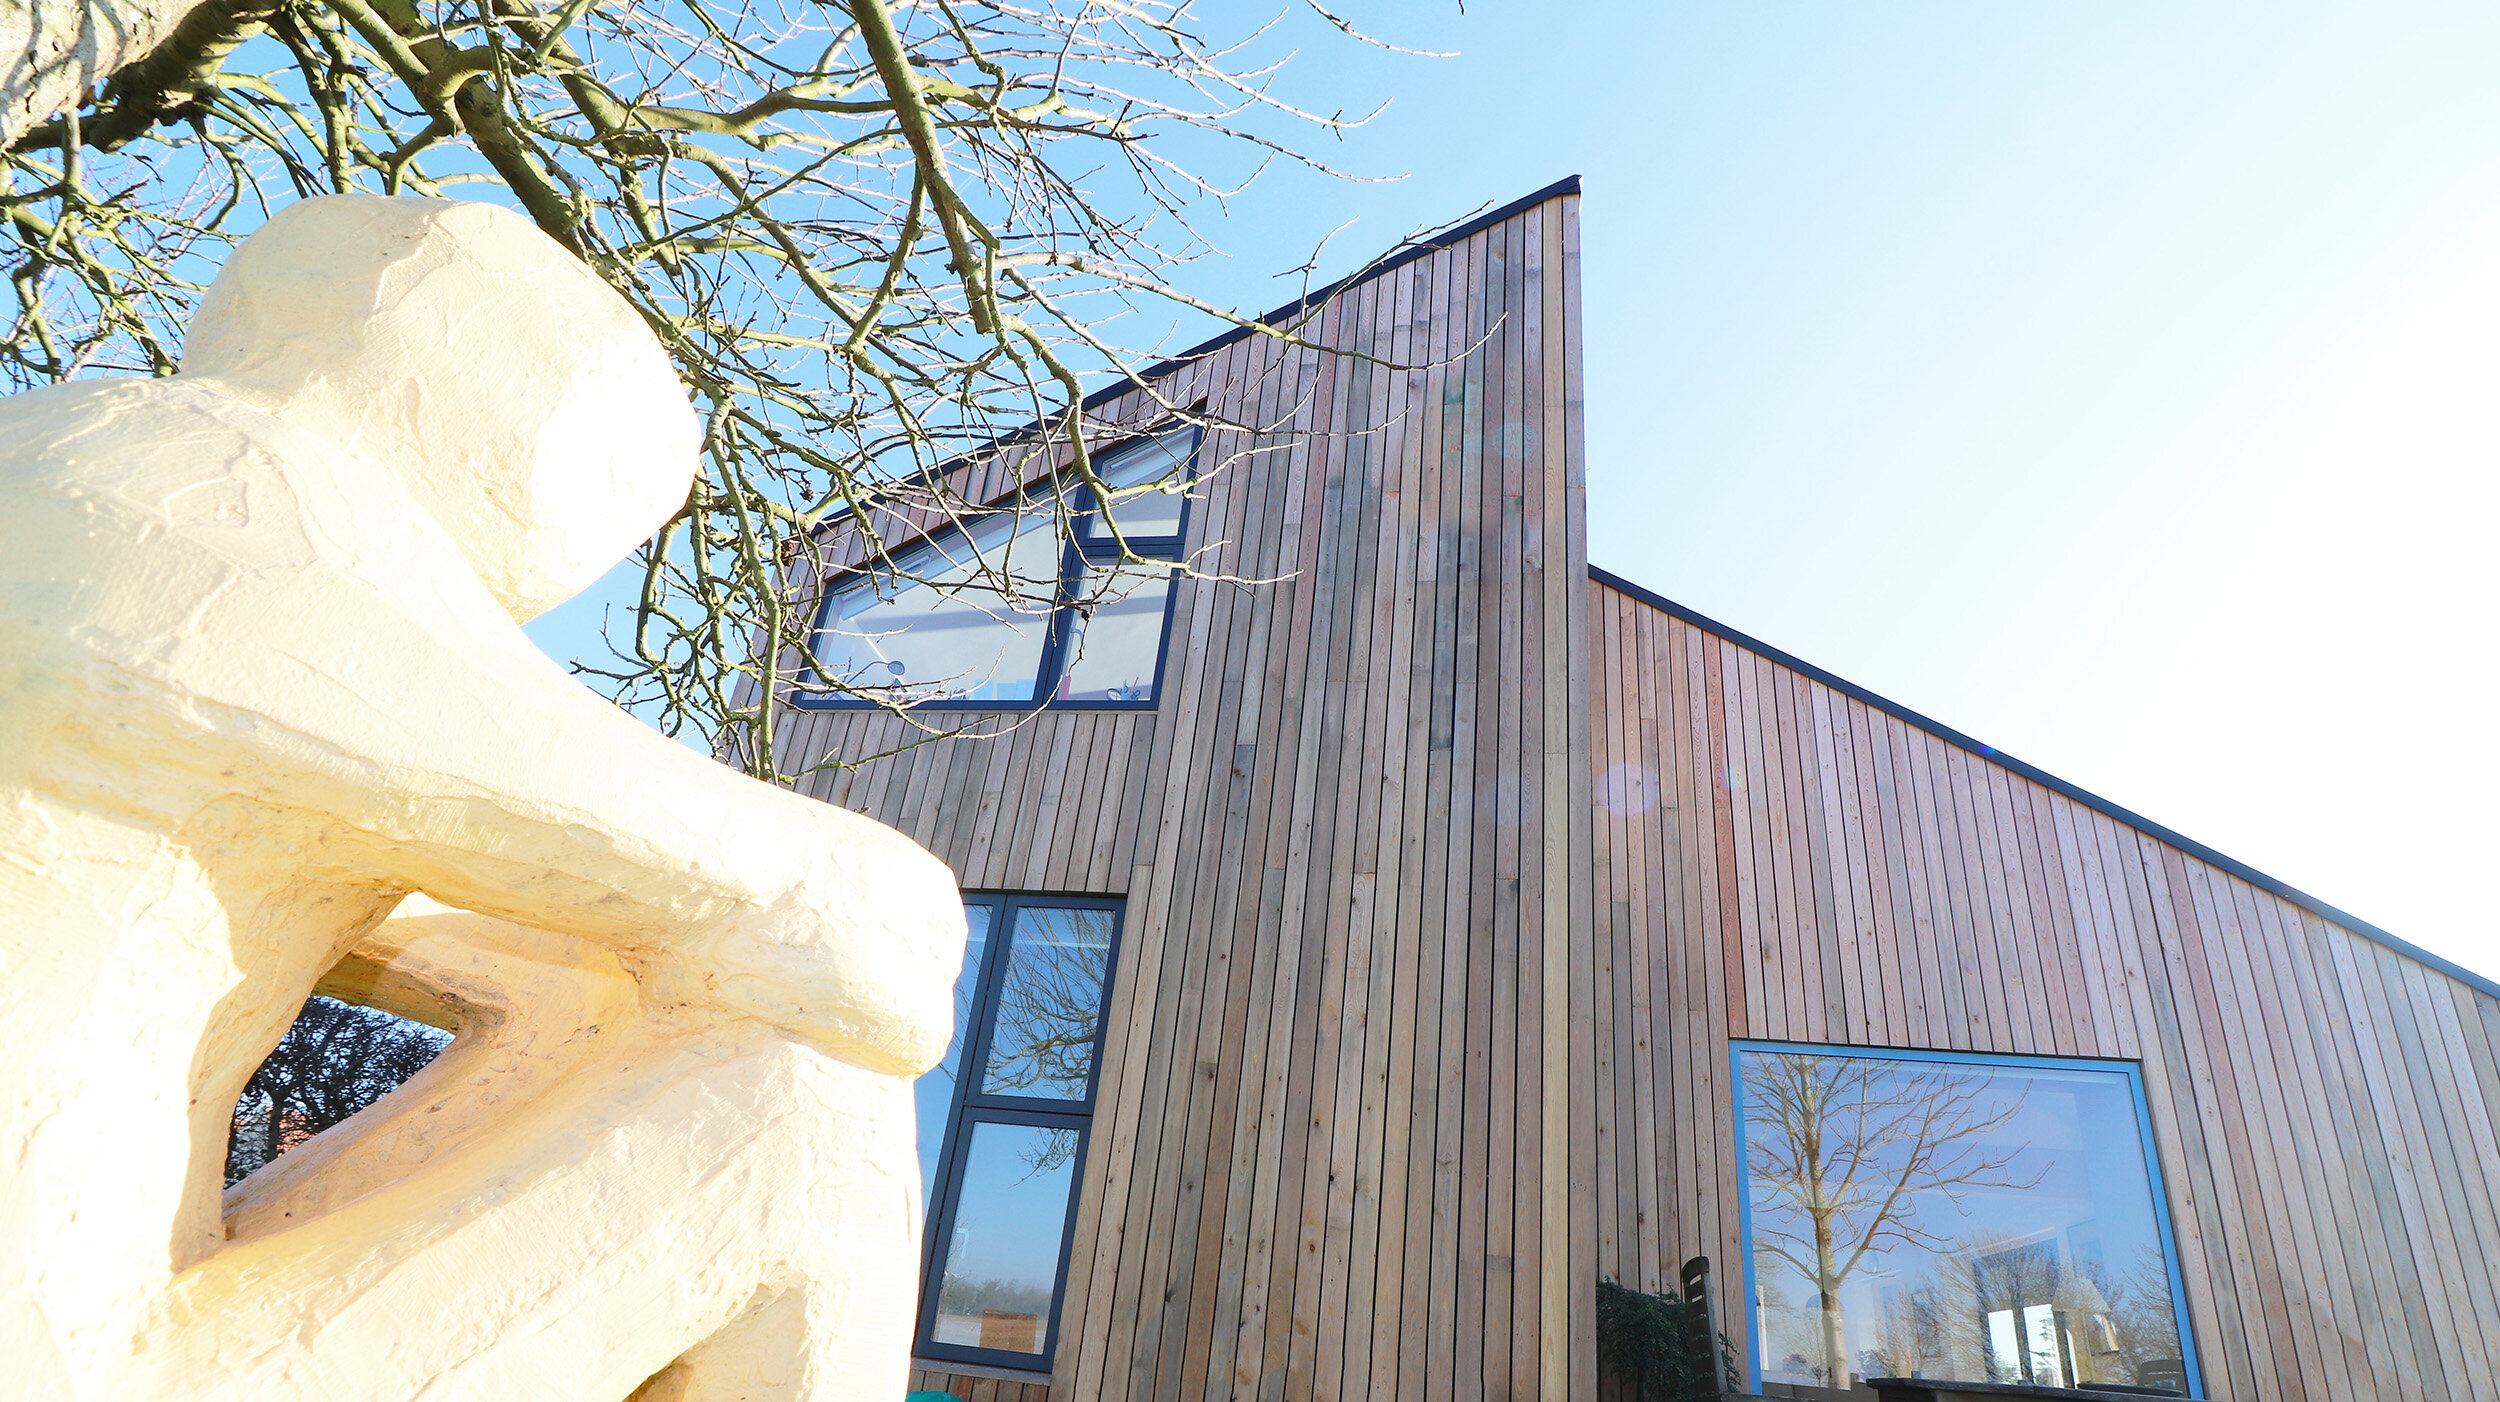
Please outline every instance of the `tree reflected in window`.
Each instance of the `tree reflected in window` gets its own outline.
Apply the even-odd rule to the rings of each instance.
[[[919,1347],[934,1357],[1032,1368],[1050,1357],[1066,1242],[1090,1119],[1105,1000],[1118,928],[1119,902],[1099,899],[975,895],[966,901],[973,936],[957,989],[959,1028],[945,1060],[919,1083],[924,1177],[929,1185],[930,1247],[924,1280]]]
[[[2086,1066],[1747,1047],[1739,1055],[1757,1358],[1763,1380],[1849,1389],[1876,1375],[2066,1387],[2113,1384],[2186,1390],[2178,1310],[2130,1075]]]
[[[982,1089],[986,1094],[1071,1100],[1084,1099],[1090,1078],[1103,983],[1110,951],[1111,919],[1107,911],[1027,907],[1021,912],[991,1018],[991,1033]]]

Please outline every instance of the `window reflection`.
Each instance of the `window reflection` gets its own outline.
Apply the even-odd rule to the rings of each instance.
[[[821,690],[807,699],[841,705],[874,699],[901,705],[1079,703],[1130,705],[1153,703],[1164,628],[1182,543],[1196,430],[1181,428],[1102,455],[1094,469],[1104,488],[1064,503],[1044,496],[900,551],[892,568],[846,579],[824,603],[815,642]],[[1105,511],[1123,535],[1116,541],[1104,521]],[[1044,485],[1043,492],[1068,489],[1063,480]]]
[[[957,1030],[942,1061],[916,1084],[919,1140],[929,1225],[916,1348],[959,1361],[1046,1367],[1066,1214],[1090,1124],[1089,1094],[1118,922],[1117,902],[1068,897],[971,896],[966,901],[970,940],[955,991]]]
[[[897,580],[862,580],[834,598],[816,645],[827,678],[865,689],[885,689],[909,700],[1028,701],[1035,699],[1061,572],[1059,540],[1051,529],[1015,529],[1030,522],[1006,515],[911,551],[896,563]]]
[[[1074,1129],[999,1122],[973,1123],[955,1218],[945,1246],[932,1337],[934,1342],[1038,1356],[1045,1355],[1067,1212],[1074,1183]]]
[[[1087,1094],[1110,946],[1113,919],[1109,911],[1026,906],[1017,911],[992,1018],[991,1040],[980,1090],[983,1094],[1082,1101]]]
[[[2123,1072],[1746,1049],[1740,1055],[1758,1357],[1763,1381],[1852,1389],[1874,1375],[2065,1387],[2111,1384],[2185,1391],[2186,1372],[2168,1266],[2131,1081]]]
[[[965,957],[953,990],[954,1029],[942,1061],[914,1082],[917,1145],[922,1172],[924,1209],[934,1212],[936,1179],[948,1121],[953,1109],[963,1051],[969,1032],[973,1007],[984,966],[995,908],[987,903],[966,903],[965,912],[968,930]]]
[[[1195,442],[1195,431],[1182,428],[1104,456],[1095,466],[1096,475],[1115,492],[1110,514],[1122,536],[1130,538],[1166,537],[1180,534],[1188,484],[1185,467]],[[1096,539],[1108,539],[1111,533],[1095,524],[1090,531]],[[1152,487],[1132,495],[1122,495],[1126,488]]]
[[[1063,700],[1143,701],[1153,699],[1171,582],[1170,572],[1158,569],[1147,575],[1131,569],[1100,577],[1102,593],[1122,596],[1096,606],[1088,616],[1079,615],[1070,628],[1069,652],[1056,698]]]

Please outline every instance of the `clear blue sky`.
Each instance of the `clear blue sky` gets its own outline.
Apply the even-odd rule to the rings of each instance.
[[[1322,272],[1334,274],[1409,231],[1582,174],[1592,560],[2486,973],[2500,974],[2500,919],[2488,890],[2500,841],[2500,742],[2493,717],[2500,391],[2500,6],[2485,4],[1818,3],[1612,4],[1475,0],[1355,11],[1374,30],[1457,59],[1378,55],[1313,32],[1281,87],[1304,101],[1392,108],[1329,156],[1394,184],[1338,185],[1282,173],[1210,227],[1231,256],[1190,275],[1211,299],[1261,310],[1294,289],[1270,279],[1347,218]]]

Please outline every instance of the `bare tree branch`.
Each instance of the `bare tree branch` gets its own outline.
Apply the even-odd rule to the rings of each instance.
[[[2039,1182],[2039,1172],[2020,1178],[2012,1168],[2026,1146],[1989,1151],[1989,1137],[2021,1116],[2026,1097],[1997,1090],[1993,1074],[1941,1067],[1912,1071],[1882,1059],[1782,1053],[1747,1056],[1744,1075],[1749,1175],[1763,1192],[1754,1216],[1753,1248],[1794,1266],[1819,1294],[1822,1360],[1817,1370],[1829,1386],[1848,1387],[1849,1369],[1843,1330],[1841,1287],[1868,1257],[1893,1244],[1939,1249],[1947,1242],[1921,1215],[1923,1197],[1954,1205],[1971,1189],[2028,1189]]]
[[[828,570],[1006,602],[1031,597],[1043,581],[1012,579],[994,559],[941,579],[911,579],[912,541],[1007,509],[1061,532],[1075,520],[1065,491],[974,501],[962,463],[1008,455],[1102,492],[1095,448],[1155,424],[1105,422],[1084,407],[1094,389],[1141,377],[1161,348],[1128,344],[1123,328],[1149,307],[1226,321],[1307,353],[1296,319],[1272,326],[1179,294],[1169,277],[1210,247],[1191,223],[1197,209],[1295,152],[1295,133],[1325,135],[1359,122],[1282,96],[1278,58],[1249,59],[1272,35],[1214,36],[1184,0],[1060,0],[975,4],[920,0],[212,0],[82,100],[0,154],[0,253],[15,300],[0,368],[18,386],[96,373],[171,373],[183,323],[225,249],[284,201],[337,190],[510,200],[629,299],[665,344],[706,422],[703,475],[684,508],[642,551],[640,587],[613,659],[588,659],[584,676],[669,731],[697,737],[768,777],[788,777],[833,758],[783,753],[770,702],[796,684],[843,689],[815,652],[814,609]],[[1110,536],[1134,570],[1090,573],[1080,615],[1110,605],[1148,574],[1115,519]],[[1225,425],[1151,387],[1143,397],[1162,422],[1269,432],[1283,425]],[[1351,24],[1313,9],[1331,39]],[[916,722],[911,744],[945,728]]]

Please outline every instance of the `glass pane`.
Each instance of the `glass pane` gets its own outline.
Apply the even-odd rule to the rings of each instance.
[[[1746,1051],[1741,1062],[1759,1360],[1764,1382],[1859,1388],[1870,1375],[2069,1387],[2111,1384],[2185,1391],[2183,1353],[2132,1087],[2118,1072]]]
[[[1048,1346],[1048,1328],[1079,1140],[1077,1130],[978,1121],[970,1126],[971,1138],[950,1237],[946,1245],[932,1337],[937,1342],[1042,1356]]]
[[[1153,701],[1165,616],[1171,589],[1171,572],[1157,569],[1151,576],[1133,569],[1088,577],[1105,595],[1121,595],[1094,607],[1089,618],[1072,615],[1067,659],[1055,697],[1059,700]]]
[[[1008,962],[1000,983],[981,1091],[988,1094],[1061,1100],[1083,1100],[1092,1066],[1113,922],[1111,911],[1027,906],[1017,911],[1007,949]]]
[[[1041,654],[1058,593],[1062,551],[1048,519],[1004,517],[906,553],[897,567],[903,578],[859,581],[831,600],[816,645],[828,679],[863,687],[887,688],[910,700],[1030,701],[1035,698]]]
[[[1096,462],[1095,474],[1116,492],[1110,514],[1127,538],[1167,537],[1179,534],[1188,487],[1186,459],[1194,441],[1194,430],[1181,429],[1129,446]],[[1145,486],[1153,488],[1133,495],[1118,495],[1124,489]],[[1107,538],[1110,533],[1096,525],[1091,528],[1096,539]]]
[[[923,1204],[933,1209],[936,1177],[960,1071],[963,1047],[969,1033],[972,1000],[976,996],[996,908],[990,904],[967,904],[965,910],[968,928],[965,958],[954,988],[954,1032],[941,1062],[914,1083],[918,1149],[924,1184]]]

